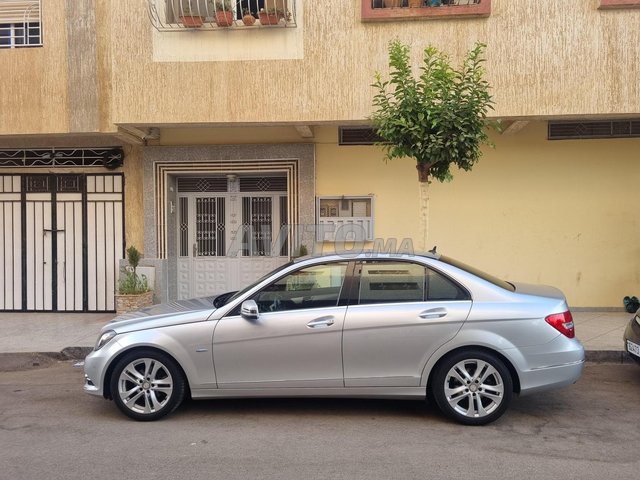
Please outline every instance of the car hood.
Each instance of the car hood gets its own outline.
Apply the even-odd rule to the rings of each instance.
[[[204,297],[193,299],[176,301],[168,303],[155,305],[133,312],[129,312],[119,316],[103,327],[103,331],[110,330],[114,330],[119,333],[123,333],[138,330],[164,327],[174,325],[206,320],[216,309],[212,304],[214,297]]]
[[[551,286],[543,285],[530,284],[517,282],[510,282],[514,285],[516,293],[526,295],[531,295],[550,298],[555,299],[567,301],[565,297],[561,290]]]

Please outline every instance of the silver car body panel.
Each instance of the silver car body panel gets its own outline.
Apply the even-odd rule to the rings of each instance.
[[[570,384],[580,377],[584,360],[584,349],[578,340],[567,338],[545,322],[545,316],[569,310],[563,294],[553,287],[515,284],[515,293],[439,260],[437,255],[416,256],[377,254],[374,259],[407,260],[427,265],[463,285],[472,295],[472,301],[426,302],[343,306],[260,314],[258,320],[251,321],[233,313],[241,303],[272,282],[276,277],[265,278],[220,308],[214,308],[209,298],[154,307],[105,325],[101,333],[112,330],[118,334],[102,348],[89,354],[85,361],[86,392],[103,396],[107,370],[121,354],[135,348],[155,348],[170,354],[184,370],[193,398],[268,396],[344,396],[412,398],[425,396],[430,372],[443,356],[462,347],[484,348],[498,353],[510,363],[517,376],[521,395]],[[305,266],[335,261],[346,261],[344,256],[301,259],[282,269],[278,277]],[[369,256],[363,255],[352,259],[365,261]]]
[[[252,388],[333,387],[343,387],[341,340],[346,307],[333,307],[262,314],[257,321],[248,321],[239,316],[226,317],[218,321],[213,341],[214,360],[219,387],[248,389]]]
[[[471,301],[425,302],[360,305],[350,306],[346,316],[343,338],[344,386],[349,387],[379,386],[384,387],[410,387],[420,385],[424,365],[437,349],[455,336],[468,316],[471,306]]]

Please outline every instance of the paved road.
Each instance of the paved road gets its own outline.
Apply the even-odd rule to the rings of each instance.
[[[580,381],[573,387],[538,397],[515,399],[505,417],[488,427],[463,427],[445,420],[434,409],[419,402],[344,400],[225,400],[190,402],[162,422],[138,423],[121,416],[112,403],[82,394],[82,372],[64,361],[41,369],[0,374],[0,478],[13,479],[209,479],[257,478],[278,479],[426,479],[464,478],[493,480],[507,478],[572,479],[637,478],[640,468],[640,367],[633,365],[589,365]]]

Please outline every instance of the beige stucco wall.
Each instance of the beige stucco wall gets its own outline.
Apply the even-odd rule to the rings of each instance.
[[[268,44],[274,54],[286,60],[241,60],[245,56],[231,54],[236,48],[252,49],[252,32],[279,37],[294,34],[284,29],[269,32],[239,31],[222,36],[204,32],[157,33],[148,25],[132,16],[133,7],[114,11],[111,36],[114,92],[113,119],[114,123],[328,122],[366,119],[371,110],[373,71],[386,69],[388,40],[396,37],[412,45],[416,63],[420,60],[422,49],[430,42],[458,59],[478,40],[487,43],[487,77],[493,86],[497,117],[633,114],[640,112],[640,89],[637,79],[640,75],[640,10],[601,11],[597,0],[532,1],[528,0],[493,0],[489,18],[366,23],[360,20],[360,0],[323,0],[322,8],[305,7],[300,19],[303,32],[303,59],[288,59],[289,52],[278,38]],[[153,61],[169,48],[152,40],[159,35],[169,35],[182,49],[182,61]],[[193,61],[199,50],[214,50],[229,61]],[[140,16],[144,16],[144,5],[138,5]]]
[[[531,123],[518,134],[511,136],[494,135],[495,149],[485,148],[483,157],[472,172],[455,172],[453,183],[433,183],[430,189],[430,229],[428,245],[437,245],[439,251],[509,280],[550,284],[561,287],[573,307],[622,307],[622,296],[640,293],[640,192],[637,187],[640,176],[640,139],[572,141],[546,141],[546,123]],[[418,245],[419,226],[417,173],[411,159],[384,163],[381,153],[374,147],[339,147],[331,144],[336,132],[329,129],[318,132],[316,195],[356,195],[375,193],[375,236],[386,239],[412,237]]]
[[[330,123],[365,120],[371,112],[373,71],[386,69],[388,40],[396,37],[412,45],[416,64],[424,47],[430,42],[458,59],[478,40],[487,42],[487,77],[493,86],[497,117],[524,117],[612,115],[637,115],[640,110],[640,27],[640,9],[598,10],[599,0],[532,1],[528,0],[493,0],[490,18],[417,21],[361,22],[360,15],[361,0],[323,0],[322,8],[299,8],[299,28],[221,32],[158,33],[150,24],[145,0],[127,2],[104,0],[88,3],[71,0],[49,0],[43,3],[43,48],[2,49],[0,63],[5,73],[0,91],[0,135],[114,131],[116,124],[256,124],[264,122]]]
[[[58,25],[62,28],[49,28],[42,34],[46,45],[41,48],[0,49],[0,69],[3,73],[0,83],[0,135],[14,133],[59,133],[68,131],[67,68],[67,57],[64,0],[54,0],[43,5],[43,15],[49,25]]]

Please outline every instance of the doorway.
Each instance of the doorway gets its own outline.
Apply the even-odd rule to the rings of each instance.
[[[177,179],[178,241],[178,299],[206,296],[239,289],[288,261],[288,212],[287,179],[285,175],[259,176],[248,174],[243,176],[233,175],[224,175],[201,177],[181,177]]]

